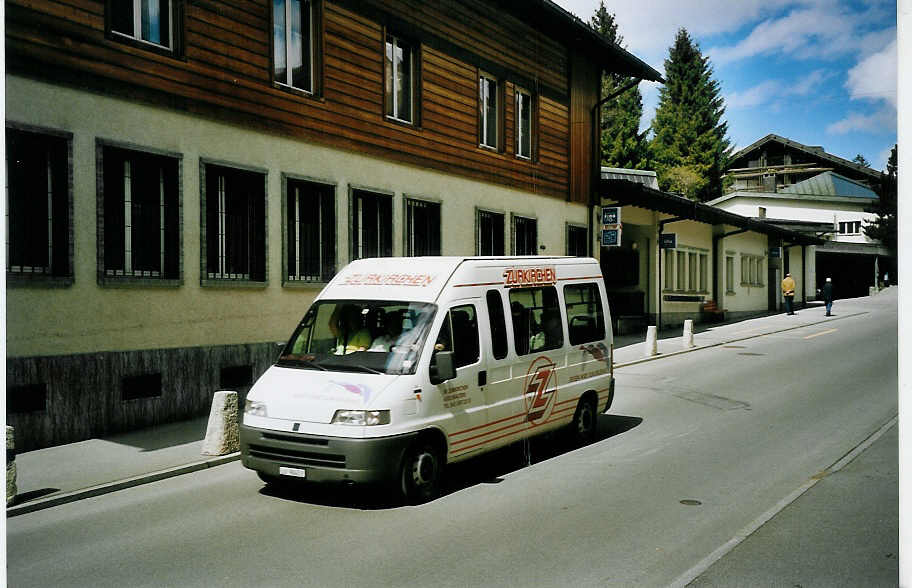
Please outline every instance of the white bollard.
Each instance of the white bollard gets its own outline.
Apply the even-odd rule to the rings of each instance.
[[[644,345],[644,356],[649,357],[657,355],[657,327],[653,325],[647,327],[646,339]]]
[[[682,346],[685,350],[691,348],[695,346],[694,341],[693,324],[693,320],[688,319],[684,321],[683,331]]]
[[[214,395],[207,427],[206,437],[202,446],[202,455],[224,455],[239,451],[238,404],[237,391],[217,391]]]
[[[6,470],[6,498],[7,506],[10,506],[14,501],[17,494],[17,485],[16,480],[17,474],[15,458],[14,428],[8,425],[6,428],[7,438],[6,449],[6,459],[7,463]]]

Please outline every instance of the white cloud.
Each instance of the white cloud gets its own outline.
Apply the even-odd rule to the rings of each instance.
[[[790,54],[804,58],[836,55],[849,50],[852,36],[852,21],[844,15],[829,9],[813,8],[794,10],[782,18],[765,20],[756,26],[744,39],[732,46],[711,48],[708,52],[713,63],[721,65],[755,56],[781,53]]]
[[[829,134],[842,135],[857,131],[875,133],[887,130],[895,130],[897,122],[896,117],[896,110],[889,106],[880,109],[871,114],[864,114],[857,112],[851,112],[844,118],[827,126],[826,131]]]
[[[615,15],[624,43],[630,51],[661,71],[663,62],[679,28],[683,27],[696,38],[733,31],[758,20],[772,11],[791,6],[813,4],[816,0],[685,0],[611,0],[606,2],[606,8]],[[588,22],[598,7],[598,0],[556,0],[560,6]]]
[[[781,93],[783,85],[779,80],[768,80],[745,90],[738,92],[733,92],[725,95],[724,100],[727,109],[752,108],[767,103]]]
[[[767,80],[745,90],[733,92],[724,95],[725,105],[729,109],[751,108],[765,104],[775,102],[783,98],[797,96],[807,96],[816,90],[823,82],[832,77],[832,73],[821,69],[813,71],[795,81],[787,82],[783,80]]]
[[[856,66],[849,70],[845,86],[849,91],[851,99],[886,100],[895,109],[897,105],[897,42],[894,35],[892,42],[880,51],[872,54],[860,61]]]

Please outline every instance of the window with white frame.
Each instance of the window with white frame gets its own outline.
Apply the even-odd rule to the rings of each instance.
[[[840,221],[838,224],[838,233],[841,235],[856,235],[861,234],[861,220],[857,221]]]
[[[676,290],[682,291],[686,289],[686,252],[682,251],[676,251],[676,284],[675,286]]]
[[[532,146],[533,118],[532,113],[533,107],[532,94],[521,88],[517,88],[515,92],[516,146],[516,155],[521,158],[528,159],[532,159]]]
[[[351,204],[351,216],[352,244],[351,259],[360,259],[374,257],[392,257],[392,196],[361,190],[353,190]]]
[[[99,144],[100,164],[103,180],[98,186],[102,213],[99,219],[99,242],[102,279],[133,278],[160,280],[175,280],[180,278],[180,157],[152,153],[110,145]]]
[[[109,0],[107,6],[111,33],[171,50],[174,50],[174,26],[175,22],[173,0]]]
[[[708,276],[708,254],[702,252],[699,256],[699,291],[703,292],[707,292]]]
[[[204,210],[205,276],[210,280],[264,282],[266,278],[266,212],[265,173],[250,171],[213,164],[204,164],[204,187],[203,206]]]
[[[415,123],[414,111],[416,58],[417,54],[416,48],[410,43],[389,33],[386,38],[385,51],[385,110],[388,117],[402,122]]]
[[[726,268],[725,272],[726,288],[726,293],[734,293],[735,277],[735,257],[728,255],[726,258]]]
[[[72,137],[68,135],[6,127],[6,275],[12,279],[41,277],[72,278],[72,213],[71,190],[69,181]]]
[[[436,256],[441,254],[441,207],[440,203],[408,198],[406,202],[406,256]]]
[[[693,252],[689,252],[687,256],[688,260],[688,280],[687,289],[691,291],[696,291],[698,288],[698,274],[697,253]]]
[[[745,254],[741,254],[741,284],[744,286],[764,286],[763,274],[764,270],[764,260],[763,256]]]
[[[476,255],[505,255],[504,233],[505,225],[505,214],[483,210],[477,210],[477,232]]]
[[[536,255],[538,247],[537,238],[537,223],[536,219],[518,216],[514,216],[513,221],[513,255]]]
[[[285,202],[286,278],[289,282],[328,282],[335,273],[336,263],[336,221],[334,187],[330,185],[293,179],[287,179],[286,184]]]
[[[499,127],[500,123],[499,86],[497,79],[485,73],[479,73],[479,142],[481,146],[497,150],[500,146]]]
[[[672,249],[664,249],[664,286],[666,290],[673,290],[674,288],[675,264],[674,266],[675,258],[675,251]]]
[[[272,0],[273,8],[273,48],[274,78],[277,83],[302,90],[309,93],[314,93],[313,67],[314,59],[314,43],[313,26],[314,18],[313,3],[309,0]]]

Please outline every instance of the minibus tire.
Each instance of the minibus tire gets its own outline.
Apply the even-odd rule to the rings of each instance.
[[[444,465],[442,458],[442,453],[432,439],[425,437],[420,438],[407,449],[404,455],[401,470],[401,487],[402,493],[407,502],[414,504],[424,503],[436,497],[439,493]]]
[[[580,399],[570,427],[571,438],[574,445],[585,445],[593,442],[596,436],[598,420],[597,409],[597,404],[592,393],[585,393]]]

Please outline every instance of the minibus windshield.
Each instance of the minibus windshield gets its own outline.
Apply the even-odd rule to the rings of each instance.
[[[410,374],[415,372],[419,356],[437,306],[429,303],[364,300],[320,300],[311,307],[297,328],[280,356],[277,365],[305,369],[393,374]]]

